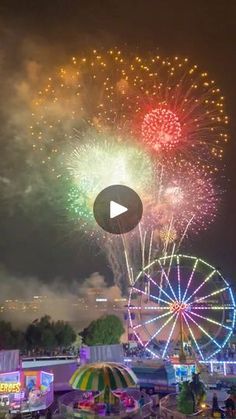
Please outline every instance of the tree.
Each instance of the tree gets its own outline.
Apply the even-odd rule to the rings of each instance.
[[[195,404],[194,395],[191,389],[188,381],[186,381],[181,384],[181,387],[180,392],[177,398],[177,405],[178,411],[184,414],[190,414],[194,413],[195,409]]]
[[[99,344],[115,344],[120,343],[120,339],[123,333],[125,332],[122,321],[121,322],[120,318],[114,315],[108,315],[100,318],[94,321],[92,321],[88,327],[84,329],[81,335],[85,344],[91,346]]]
[[[72,327],[67,323],[63,321],[60,320],[54,323],[54,329],[55,337],[57,342],[57,346],[61,348],[66,348],[70,346],[76,339],[76,334]]]
[[[29,325],[25,333],[27,345],[28,349],[45,350],[54,350],[59,348],[64,349],[68,348],[76,339],[76,334],[72,327],[68,323],[61,321],[53,322],[49,316],[45,315],[40,319],[35,321]]]
[[[36,322],[34,322],[28,326],[25,333],[26,344],[28,349],[34,349],[36,350],[40,348],[41,344],[41,333]]]
[[[12,330],[12,326],[10,322],[0,321],[0,349],[8,349],[12,348],[13,343]]]
[[[24,349],[25,345],[25,342],[24,333],[18,330],[14,330],[10,322],[0,321],[0,349]]]

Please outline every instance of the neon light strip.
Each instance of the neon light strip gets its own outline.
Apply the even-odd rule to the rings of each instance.
[[[169,279],[160,262],[160,260],[158,260],[158,263],[163,273],[163,274],[165,277],[171,290],[173,295],[175,299],[175,301],[178,301],[173,289],[170,283]],[[163,288],[162,291],[163,293]]]
[[[180,271],[179,260],[179,256],[177,256],[177,274],[178,286],[178,290],[179,302],[181,302],[181,293],[180,278]]]
[[[183,313],[184,320],[189,330],[193,340],[202,358],[203,359],[204,359],[203,355],[199,346],[192,330],[185,315],[185,313]]]
[[[131,311],[134,310],[155,310],[153,311],[158,310],[168,310],[170,309],[170,305],[166,306],[143,306],[145,307],[139,306],[131,306],[127,308]]]
[[[160,357],[148,348],[146,348],[146,351],[150,353],[156,358],[160,358]]]
[[[133,327],[133,322],[131,317],[131,313],[129,309],[128,310],[129,324],[131,327],[132,329]],[[129,295],[128,306],[130,306],[131,302],[131,298],[132,290],[131,290]]]
[[[175,244],[174,242],[172,250],[172,257],[170,259],[168,268],[167,275],[169,277],[170,270],[172,262],[172,258],[174,254]],[[162,287],[163,289],[162,285],[163,281],[163,271],[161,274],[160,287],[161,289],[159,293],[159,297],[161,297]],[[165,250],[165,255],[166,253],[166,248]],[[165,265],[165,260],[164,263]],[[173,220],[173,217],[172,218]]]
[[[152,340],[153,339],[158,335],[161,331],[172,319],[175,315],[175,313],[171,316],[170,317],[158,330],[157,330],[154,335],[152,335],[150,339],[145,345],[146,348],[148,345]]]
[[[224,376],[226,376],[226,367],[224,362],[223,364],[223,368]]]
[[[208,339],[211,339],[220,349],[221,347],[215,339],[210,336],[206,330],[200,325],[196,322],[195,321],[186,311],[185,314],[204,334],[210,338]]]
[[[229,330],[232,330],[231,327],[225,325],[214,320],[204,316],[198,314],[193,312],[194,311],[191,311],[191,315],[194,315],[204,320],[210,321],[209,322],[217,325],[221,327],[223,327]]]
[[[160,287],[151,277],[146,274],[145,274],[152,283],[158,287],[161,291],[163,293],[173,302],[175,302],[175,300],[174,300],[163,290],[164,289]],[[161,300],[158,296],[158,301],[159,301]]]
[[[138,334],[134,331],[136,330],[133,330],[133,332],[135,335],[140,344],[144,347],[144,345]]]
[[[216,365],[220,364],[223,365],[221,364],[226,364],[230,365],[231,364],[235,365],[236,363],[236,361],[219,361],[213,360],[209,361],[205,360],[206,361],[199,361],[200,363],[205,364],[218,364]]]
[[[234,305],[234,312],[232,326],[234,329],[235,325],[236,312],[235,307],[235,301],[233,293],[231,288],[229,288],[229,292],[233,303]]]
[[[229,288],[230,296],[231,294],[232,301],[235,307],[235,301],[234,296],[232,292],[232,290],[233,289]],[[227,283],[227,285],[228,285],[228,284]]]
[[[6,372],[4,372],[0,373],[0,378],[1,376],[10,375],[19,374],[20,373],[19,370],[18,371]]]
[[[205,279],[198,287],[187,299],[186,301],[185,299],[185,303],[186,303],[199,291],[202,287],[203,286],[206,284],[217,271],[215,270],[211,272]]]
[[[234,306],[210,306],[212,305],[206,306],[207,305],[201,306],[192,306],[191,304],[191,309],[200,310],[231,310],[235,308]]]
[[[203,260],[199,258],[199,261],[203,264],[209,267],[214,270],[215,268],[211,265]]]
[[[162,358],[164,358],[169,344],[171,338],[174,330],[176,326],[177,321],[179,316],[179,311],[177,314],[174,322],[170,333],[164,349],[162,354]]]
[[[143,323],[141,323],[133,327],[135,328],[132,329],[135,329],[140,328],[140,327],[151,323],[157,320],[167,316],[172,313],[172,311],[168,311],[168,312],[153,318]]]
[[[187,285],[183,298],[183,303],[184,301],[186,296],[190,285],[192,281],[193,276],[195,272],[198,262],[198,259],[196,259],[193,269],[189,278],[188,284]]]
[[[133,287],[133,291],[134,290],[140,293],[152,298],[156,300],[160,300],[165,303],[169,304],[168,301],[161,299],[157,298],[159,297],[154,296],[151,294],[146,293],[146,292],[139,289],[135,287]]]
[[[207,358],[205,359],[207,360],[212,359],[216,354],[220,352],[222,348],[218,349],[214,352]]]
[[[231,330],[231,331],[227,337],[226,338],[222,345],[222,347],[224,347],[230,338],[233,332],[233,330]]]
[[[215,291],[212,293],[205,296],[201,297],[198,299],[194,301],[194,303],[204,300],[210,297],[218,294],[230,288],[228,287],[224,287],[226,288],[223,288],[219,290]],[[191,302],[190,304],[192,304]]]

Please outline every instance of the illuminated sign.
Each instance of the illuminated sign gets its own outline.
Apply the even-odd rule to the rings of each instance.
[[[11,383],[7,382],[5,383],[1,382],[0,385],[0,393],[19,393],[21,389],[21,384],[19,383]]]

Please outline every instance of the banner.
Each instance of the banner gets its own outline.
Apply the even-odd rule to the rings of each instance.
[[[0,373],[4,372],[8,372],[15,371],[20,368],[20,361],[19,350],[3,350],[1,351],[0,352]]]
[[[119,344],[116,344],[112,345],[102,345],[92,346],[88,349],[90,349],[90,357],[89,362],[99,362],[103,361],[110,362],[114,362],[123,363],[124,361],[124,357],[123,346]]]

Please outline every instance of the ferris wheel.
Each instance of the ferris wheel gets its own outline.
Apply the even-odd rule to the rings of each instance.
[[[229,284],[218,270],[206,262],[196,257],[177,254],[156,259],[141,271],[137,277],[130,291],[128,306],[129,323],[136,340],[149,352],[155,357],[166,358],[174,354],[176,350],[184,350],[184,346],[188,346],[200,360],[208,360],[212,358],[226,345],[234,330],[236,310],[233,292]]]

